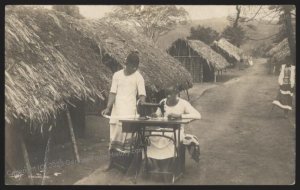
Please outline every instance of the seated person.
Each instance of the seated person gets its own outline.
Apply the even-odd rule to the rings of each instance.
[[[164,104],[164,108],[162,111],[159,107],[152,117],[167,117],[170,119],[182,119],[186,118],[191,119],[201,119],[200,113],[187,101],[178,97],[179,90],[175,87],[172,87],[166,90],[167,94],[167,98],[164,99],[159,103]],[[158,170],[169,171],[169,167],[172,165],[171,161],[175,154],[174,145],[173,141],[169,139],[164,137],[154,136],[150,136],[150,146],[147,147],[147,157],[149,158],[150,166],[151,170]],[[184,127],[182,124],[180,132],[181,147],[182,145],[182,141],[184,138]],[[164,135],[173,138],[173,132],[165,132]],[[162,132],[152,132],[152,134],[162,134]],[[164,111],[164,113],[161,112]]]

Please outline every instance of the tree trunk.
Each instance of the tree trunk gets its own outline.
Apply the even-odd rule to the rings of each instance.
[[[284,20],[285,22],[286,30],[288,41],[289,46],[290,50],[290,54],[292,58],[294,66],[295,64],[296,66],[296,52],[295,41],[293,31],[291,15],[291,7],[290,5],[286,5],[285,7],[284,5]]]
[[[236,13],[236,18],[233,25],[233,28],[237,28],[238,27],[238,23],[240,18],[241,8],[241,6],[237,5],[236,4],[237,15]]]

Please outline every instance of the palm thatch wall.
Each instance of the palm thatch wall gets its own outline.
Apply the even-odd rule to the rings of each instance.
[[[78,20],[59,12],[43,9],[33,9],[22,7],[6,9],[5,26],[5,122],[10,123],[16,118],[42,123],[54,118],[58,111],[64,109],[67,103],[71,103],[69,99],[104,99],[108,93],[113,72],[110,66],[104,63],[108,55],[110,59],[122,65],[128,53],[136,48],[140,52],[141,61],[140,70],[146,81],[147,88],[158,91],[174,84],[181,84],[185,89],[192,86],[191,77],[187,71],[180,65],[178,61],[156,47],[142,35],[131,33],[129,29],[121,28],[102,21]]]
[[[187,40],[187,42],[191,48],[195,51],[203,58],[214,68],[217,70],[221,70],[229,66],[229,64],[224,57],[219,54],[212,49],[208,45],[203,42],[199,40]]]
[[[197,40],[178,39],[172,43],[172,45],[168,48],[167,52],[175,58],[179,60],[182,64],[191,74],[193,78],[193,82],[198,82],[209,81],[214,80],[214,72],[219,71],[225,68],[230,65],[226,60],[226,59],[219,54],[214,51],[211,47],[202,42]]]
[[[235,46],[226,40],[227,39],[222,38],[217,41],[214,42],[212,46],[217,52],[221,54],[231,63],[233,61],[237,61],[239,62],[241,58],[242,52],[243,51],[239,48]]]

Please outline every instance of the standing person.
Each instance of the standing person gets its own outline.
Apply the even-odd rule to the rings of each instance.
[[[288,114],[289,113],[287,112],[292,110],[292,99],[294,90],[295,80],[295,66],[290,64],[292,61],[291,56],[287,56],[285,60],[286,62],[286,64],[282,64],[280,74],[278,80],[280,87],[278,94],[276,98],[272,103],[280,108],[284,110],[284,115],[287,119]]]
[[[136,114],[136,98],[138,94],[140,99],[141,103],[145,102],[146,95],[144,79],[138,70],[139,62],[139,58],[136,52],[131,52],[127,57],[125,64],[125,68],[117,72],[113,75],[111,88],[106,109],[102,110],[102,115],[106,115],[109,114],[111,109],[110,128],[110,141],[109,150],[111,154],[113,150],[119,148],[123,148],[126,138],[126,133],[122,133],[122,125],[119,121],[119,118],[124,117],[131,116]],[[110,156],[110,161],[108,167],[105,169],[108,170],[112,167],[112,160]]]
[[[252,66],[253,66],[253,60],[251,55],[249,58],[249,65]]]

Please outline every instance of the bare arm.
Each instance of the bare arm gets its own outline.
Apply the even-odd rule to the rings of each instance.
[[[146,101],[146,96],[144,95],[140,95],[139,98],[140,102],[143,103]]]
[[[116,95],[115,93],[110,93],[108,98],[108,102],[106,107],[102,112],[101,114],[104,115],[108,115],[115,101]]]
[[[186,113],[182,114],[182,118],[197,119],[201,119],[201,115],[189,102],[185,102],[185,112]]]
[[[110,93],[109,96],[107,106],[106,108],[111,109],[115,101],[116,95],[115,93]]]
[[[295,84],[295,66],[291,66],[291,75],[290,78],[291,76],[290,82],[291,80],[291,88],[293,88]]]
[[[282,85],[283,83],[284,71],[285,65],[282,65],[281,68],[280,75],[279,73],[278,81],[279,85]]]

